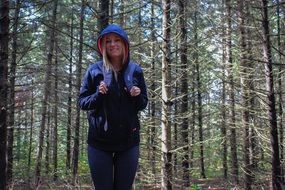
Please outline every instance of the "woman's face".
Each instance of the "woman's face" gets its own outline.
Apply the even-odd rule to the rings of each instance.
[[[122,58],[124,53],[124,51],[123,51],[125,47],[124,46],[124,42],[122,38],[116,34],[112,33],[108,34],[105,37],[106,50],[107,54],[111,59],[116,58]]]

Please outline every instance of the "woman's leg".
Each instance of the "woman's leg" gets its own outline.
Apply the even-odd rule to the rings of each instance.
[[[139,145],[125,151],[120,152],[116,152],[114,156],[114,190],[131,190],[132,186],[135,176],[138,164],[139,152]]]
[[[113,153],[111,152],[107,152],[96,149],[90,146],[88,146],[88,157],[89,165],[93,182],[96,190],[113,190]]]

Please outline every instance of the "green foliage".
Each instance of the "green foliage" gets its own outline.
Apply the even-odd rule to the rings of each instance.
[[[202,190],[202,187],[196,184],[195,184],[191,186],[189,190]]]

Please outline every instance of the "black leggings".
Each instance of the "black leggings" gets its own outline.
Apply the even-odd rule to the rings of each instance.
[[[137,168],[138,163],[139,151],[139,146],[136,146],[124,151],[114,152],[109,152],[96,149],[88,145],[88,157],[89,165],[91,172],[93,182],[96,190],[131,190],[132,186],[135,176]]]

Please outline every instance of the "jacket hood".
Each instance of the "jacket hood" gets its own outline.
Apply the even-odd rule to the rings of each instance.
[[[98,37],[97,42],[97,46],[100,54],[102,55],[102,40],[105,35],[112,33],[114,33],[118,35],[124,40],[126,49],[126,53],[128,56],[128,60],[129,58],[129,41],[128,36],[124,29],[123,29],[119,26],[114,24],[110,24],[104,29],[103,29]]]

